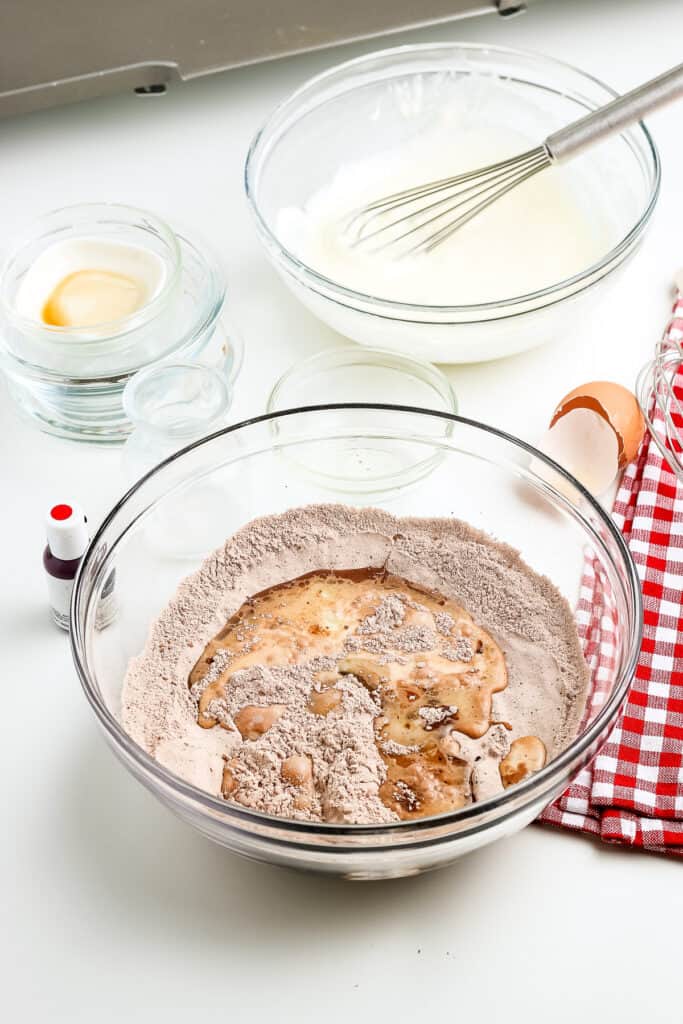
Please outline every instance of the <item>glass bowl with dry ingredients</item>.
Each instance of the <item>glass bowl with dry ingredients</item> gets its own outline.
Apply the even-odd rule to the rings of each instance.
[[[544,55],[479,44],[439,43],[391,48],[347,61],[307,81],[279,105],[256,134],[245,165],[245,188],[259,237],[268,258],[297,298],[322,320],[347,337],[370,346],[391,348],[435,362],[458,363],[505,357],[563,335],[605,295],[619,268],[633,255],[650,220],[659,193],[660,169],[657,148],[641,122],[563,166],[556,166],[522,184],[431,252],[394,259],[388,249],[354,246],[346,229],[352,213],[379,197],[494,163],[539,145],[547,135],[615,98],[613,90],[587,73]]]
[[[633,673],[641,636],[641,601],[635,565],[608,514],[575,479],[530,446],[494,428],[450,414],[397,406],[340,404],[269,414],[219,431],[173,455],[138,482],[104,520],[81,564],[72,605],[71,638],[75,667],[104,736],[126,769],[182,819],[227,849],[262,861],[356,879],[397,877],[435,868],[530,823],[590,758],[616,718]],[[591,650],[595,621],[614,627],[614,658],[609,672],[598,675]],[[99,597],[115,565],[120,614],[106,629],[96,627]],[[341,492],[294,467],[311,461],[344,468]],[[597,583],[589,616],[579,594],[587,565]],[[357,495],[349,492],[350,450],[356,452]],[[188,527],[203,546],[187,555]]]

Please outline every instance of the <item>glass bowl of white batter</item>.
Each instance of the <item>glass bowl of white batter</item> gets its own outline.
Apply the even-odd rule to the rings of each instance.
[[[569,65],[544,56],[495,47],[455,43],[397,47],[346,62],[308,81],[275,110],[254,138],[245,165],[245,190],[267,256],[302,304],[340,333],[363,344],[406,352],[437,363],[473,362],[508,356],[562,335],[603,296],[616,271],[636,250],[656,204],[661,170],[656,146],[641,122],[564,166],[554,167],[531,179],[469,223],[432,253],[401,260],[349,248],[341,227],[346,214],[380,195],[488,164],[538,145],[549,133],[613,99],[614,91],[593,77]]]
[[[614,722],[632,677],[641,640],[641,597],[635,568],[621,535],[606,512],[575,479],[525,443],[488,426],[453,415],[403,407],[343,403],[272,413],[225,429],[173,455],[141,479],[111,511],[95,535],[80,567],[71,610],[72,651],[84,691],[109,745],[128,770],[179,817],[228,850],[262,861],[357,879],[398,877],[441,866],[466,853],[529,824],[592,756]],[[334,501],[353,507],[373,505],[399,516],[458,518],[515,547],[533,570],[547,576],[576,610],[587,556],[600,583],[593,600],[593,614],[614,623],[614,658],[611,669],[597,668],[588,640],[583,647],[595,687],[600,689],[571,744],[539,771],[506,791],[457,811],[426,818],[375,826],[321,824],[266,815],[209,794],[164,767],[132,739],[121,725],[122,685],[130,660],[142,652],[151,626],[186,576],[238,529],[258,517],[297,507]],[[293,472],[291,464],[325,456],[330,464],[346,459],[350,444],[371,457],[357,459],[359,497],[331,494],[328,483]],[[393,479],[367,499],[369,476],[376,472],[379,450],[411,462],[422,449],[424,461],[438,449],[431,472],[405,486]],[[98,628],[97,607],[114,568],[119,615],[106,629]],[[188,555],[187,528],[202,538],[203,547]]]

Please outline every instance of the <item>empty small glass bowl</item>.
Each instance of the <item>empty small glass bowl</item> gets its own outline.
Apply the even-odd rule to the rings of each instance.
[[[162,362],[139,372],[127,384],[123,394],[123,408],[134,429],[122,448],[121,459],[125,491],[146,473],[179,450],[224,427],[232,401],[232,388],[225,371],[195,363],[168,363]],[[206,480],[184,490],[183,499],[174,508],[156,509],[145,528],[151,546],[169,556],[185,558],[202,553],[207,535],[221,531],[222,507],[231,497],[214,481]]]
[[[224,425],[232,400],[232,390],[227,376],[218,369],[194,363],[162,362],[139,372],[126,385],[123,395],[123,408],[134,429],[122,448],[122,458],[126,467],[126,474],[131,483],[176,451],[214,432]]]
[[[550,133],[613,99],[615,91],[588,74],[562,62],[541,55],[486,45],[450,43],[403,46],[366,55],[339,65],[303,84],[273,112],[254,138],[245,164],[245,189],[264,252],[297,298],[322,320],[347,337],[373,347],[384,347],[444,363],[473,362],[512,355],[575,329],[577,321],[603,295],[617,268],[634,253],[652,214],[659,191],[660,171],[658,152],[646,128],[640,122],[569,163],[565,169],[589,217],[599,218],[609,230],[603,257],[574,276],[526,294],[509,294],[504,278],[495,282],[499,292],[493,301],[468,305],[423,305],[392,300],[349,288],[308,264],[285,244],[278,226],[278,214],[286,207],[302,207],[345,163],[373,157],[420,135],[443,109],[472,103],[473,117],[480,108],[486,111],[488,130],[512,128],[537,146]],[[572,245],[572,238],[558,238],[557,245]]]
[[[267,401],[267,413],[275,413],[308,405],[313,399],[322,404],[350,402],[380,403],[424,408],[438,412],[457,413],[457,399],[448,378],[432,364],[387,350],[348,345],[328,349],[295,363],[276,383]],[[354,438],[344,450],[338,449],[339,458],[333,461],[324,447],[321,453],[312,448],[292,454],[285,446],[283,454],[297,470],[311,476],[321,486],[349,495],[373,495],[375,501],[384,500],[396,489],[418,481],[433,468],[440,455],[437,447],[429,454],[422,448],[412,451],[405,445],[398,448],[393,444],[375,439],[371,446],[360,446]],[[434,419],[433,424],[436,437],[448,436],[451,428],[450,420]],[[274,428],[281,443],[285,438],[288,421],[278,421]],[[361,463],[364,468],[363,474],[358,474]]]
[[[71,614],[72,652],[84,692],[113,751],[131,773],[176,814],[206,836],[233,851],[258,860],[361,879],[398,877],[445,865],[461,855],[514,832],[531,822],[592,756],[614,722],[631,681],[640,644],[642,611],[638,576],[622,536],[605,510],[565,471],[525,443],[488,426],[444,413],[354,404],[343,406],[322,406],[263,416],[228,428],[173,455],[136,484],[104,520],[85,555],[75,585]],[[390,442],[398,450],[433,452],[438,445],[442,457],[418,485],[394,490],[390,510],[397,515],[460,518],[517,548],[531,568],[550,578],[575,608],[587,552],[602,583],[595,591],[595,614],[609,616],[615,627],[615,655],[607,673],[588,662],[605,702],[594,705],[570,746],[539,772],[492,799],[435,817],[376,826],[321,824],[276,818],[212,796],[167,771],[130,738],[120,724],[121,688],[129,661],[142,651],[152,623],[166,605],[182,579],[234,531],[258,516],[282,512],[296,505],[329,501],[329,491],[311,478],[293,477],[289,459],[281,458],[283,446],[298,460],[312,447],[334,459],[354,440],[360,449]],[[204,535],[204,547],[191,558],[180,559],[159,549],[149,528],[158,514],[175,521],[180,544],[187,525],[181,514],[189,490],[210,482],[223,497],[213,509],[216,521]],[[112,566],[116,565],[119,617],[105,630],[96,629],[97,607]],[[550,466],[558,476],[561,489],[543,479],[542,471]],[[443,421],[450,423],[449,435],[436,436]]]

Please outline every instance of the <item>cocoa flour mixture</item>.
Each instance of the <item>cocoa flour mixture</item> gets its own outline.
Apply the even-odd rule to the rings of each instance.
[[[253,521],[233,536],[182,584],[151,629],[144,652],[130,663],[123,689],[122,723],[133,739],[168,769],[209,793],[270,814],[305,820],[371,824],[436,814],[481,801],[526,777],[564,749],[575,735],[585,703],[588,676],[569,605],[549,581],[533,572],[514,550],[456,520],[399,518],[379,510],[320,504]]]

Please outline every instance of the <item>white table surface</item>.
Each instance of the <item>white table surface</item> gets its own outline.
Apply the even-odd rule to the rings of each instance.
[[[0,744],[6,828],[0,849],[2,936],[0,1006],[4,1021],[167,1021],[194,1020],[315,1021],[440,1019],[520,1022],[589,1020],[672,1021],[683,1018],[680,964],[683,877],[680,863],[617,849],[535,826],[432,875],[401,881],[354,885],[247,863],[212,845],[177,820],[128,776],[105,748],[77,684],[65,636],[48,622],[41,562],[43,509],[52,498],[75,493],[95,518],[110,504],[117,453],[59,442],[18,419],[5,393],[0,391],[2,563],[0,599],[4,693]],[[248,351],[234,418],[262,411],[269,386],[293,360],[339,340],[296,304],[264,261],[250,223],[240,187],[243,158],[253,130],[281,97],[312,74],[338,61],[377,47],[374,41],[221,75],[175,90],[161,100],[121,96],[0,123],[0,205],[3,237],[46,209],[101,197],[145,206],[198,229],[220,252],[230,275],[235,310]],[[464,412],[533,440],[540,434],[554,403],[573,383],[606,376],[631,385],[666,319],[673,273],[683,261],[683,117],[680,105],[650,119],[664,165],[661,203],[648,239],[605,305],[570,344],[554,345],[500,363],[450,370]],[[622,90],[681,60],[682,0],[546,0],[525,17],[508,20],[488,17],[396,36],[395,41],[480,40],[532,48],[575,63]]]

